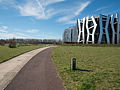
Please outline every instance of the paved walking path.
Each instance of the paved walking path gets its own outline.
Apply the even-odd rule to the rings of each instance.
[[[51,55],[53,47],[46,49],[42,51],[32,58],[20,71],[11,82],[5,89],[6,90],[65,90],[64,86],[63,85],[61,80],[57,74],[55,67],[51,59]]]
[[[9,83],[20,70],[30,59],[41,51],[50,47],[43,47],[45,48],[41,48],[34,50],[31,51],[16,57],[12,59],[10,59],[10,60],[0,64],[0,90],[3,90]]]

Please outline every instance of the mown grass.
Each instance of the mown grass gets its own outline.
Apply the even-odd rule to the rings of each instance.
[[[24,53],[30,51],[34,49],[40,48],[46,46],[44,45],[29,45],[25,46],[25,45],[17,47],[18,48],[9,48],[7,43],[5,46],[0,46],[0,63],[1,63],[10,59],[14,57]]]
[[[67,89],[68,90],[120,90],[120,47],[96,47],[88,46],[84,47],[80,46],[72,46],[68,45],[70,46],[60,46],[54,49],[53,52],[52,57],[58,71],[60,76],[63,81],[64,85]],[[70,70],[70,61],[74,56],[77,60],[77,70],[74,71]]]

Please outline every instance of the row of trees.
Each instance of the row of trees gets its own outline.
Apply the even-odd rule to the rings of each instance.
[[[3,46],[6,44],[9,44],[10,49],[11,48],[15,48],[16,47],[16,43],[27,45],[28,44],[37,44],[35,45],[40,44],[62,44],[62,41],[61,40],[49,39],[18,39],[12,38],[14,39],[0,39],[0,45]]]

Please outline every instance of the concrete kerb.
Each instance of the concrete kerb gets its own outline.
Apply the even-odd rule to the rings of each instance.
[[[50,47],[45,47],[34,50],[21,55],[11,59],[5,62],[0,64],[0,90],[3,90],[11,81],[21,69],[31,58],[40,52],[48,48],[53,47],[57,47],[55,46],[48,46]]]

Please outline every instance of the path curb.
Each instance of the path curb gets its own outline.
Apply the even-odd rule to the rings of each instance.
[[[0,90],[3,90],[11,81],[21,69],[30,59],[40,52],[48,48],[53,47],[55,46],[48,46],[50,47],[45,47],[30,51],[30,52],[25,53],[21,55],[11,59],[5,62],[0,64]]]

